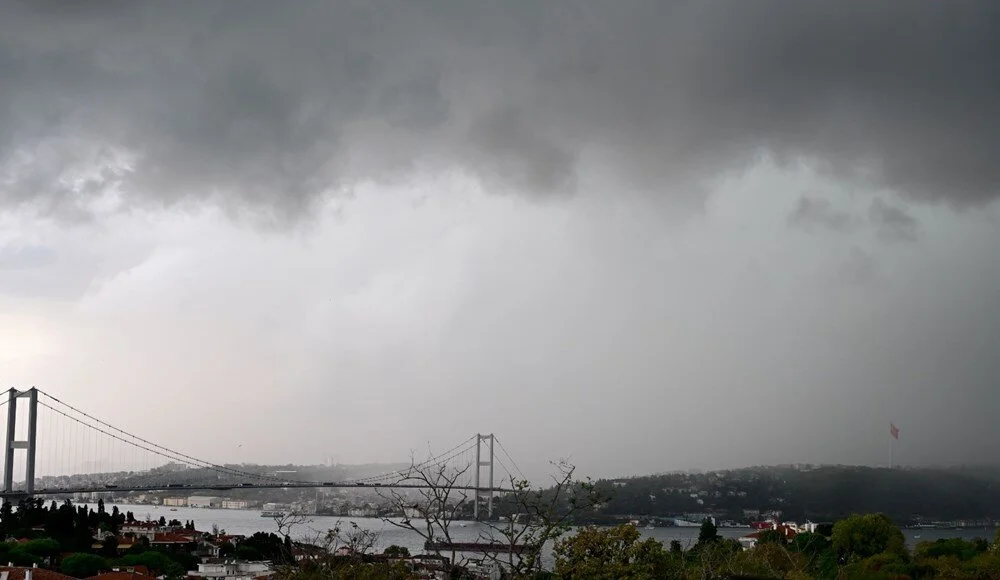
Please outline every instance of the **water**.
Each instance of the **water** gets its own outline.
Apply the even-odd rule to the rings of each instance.
[[[192,520],[199,531],[210,531],[214,525],[229,534],[250,535],[256,532],[277,532],[277,526],[272,518],[260,517],[260,510],[234,510],[190,508],[186,507],[170,508],[163,506],[118,504],[106,504],[108,511],[114,505],[123,513],[130,510],[138,520],[166,518],[183,521]],[[350,521],[355,523],[361,528],[379,533],[375,549],[379,552],[389,545],[405,546],[411,553],[423,553],[423,539],[411,531],[398,528],[378,518],[359,518],[331,516],[309,516],[309,521],[295,527],[291,534],[294,539],[302,541],[315,541],[340,523],[343,530]],[[991,541],[997,530],[980,528],[903,530],[908,545],[911,549],[920,541],[931,541],[941,538],[957,538],[970,539],[981,537]],[[667,545],[673,540],[678,540],[686,549],[695,543],[699,531],[697,527],[661,527],[652,529],[640,528],[641,537],[651,537]],[[489,531],[483,523],[455,521],[449,529],[455,542],[477,541],[481,534]],[[749,528],[719,528],[718,533],[725,538],[738,538],[751,532]],[[89,504],[95,510],[97,505]]]

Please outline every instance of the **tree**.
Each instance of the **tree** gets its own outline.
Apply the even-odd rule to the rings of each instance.
[[[683,562],[665,550],[661,543],[651,538],[639,542],[640,534],[635,526],[624,524],[608,530],[591,526],[582,528],[574,535],[558,541],[555,546],[555,572],[559,577],[572,578],[607,578],[626,579],[675,577]]]
[[[63,558],[59,569],[62,573],[75,578],[85,578],[96,575],[101,572],[110,569],[110,567],[105,559],[96,555],[84,553],[75,553]]]
[[[575,467],[564,460],[554,464],[556,472],[552,477],[553,485],[549,489],[533,488],[527,480],[510,479],[511,491],[501,496],[497,510],[505,516],[501,521],[483,521],[487,529],[480,534],[480,540],[487,542],[497,542],[509,547],[505,554],[485,553],[484,558],[500,565],[509,573],[517,578],[541,571],[541,556],[545,546],[556,541],[568,531],[575,517],[580,513],[588,512],[608,500],[591,481],[578,481],[573,478]]]
[[[108,534],[101,543],[100,555],[109,558],[113,558],[117,556],[118,538],[113,534]]]
[[[786,539],[783,533],[777,530],[765,530],[760,532],[757,538],[757,545],[769,544],[785,545]]]
[[[834,549],[841,555],[847,558],[863,559],[874,556],[883,552],[903,558],[907,556],[904,536],[888,517],[881,513],[860,515],[856,514],[837,522],[834,526],[831,539]]]
[[[40,558],[52,558],[58,555],[62,551],[59,542],[49,538],[43,538],[30,541],[17,547],[27,553]]]
[[[290,537],[292,531],[295,527],[309,523],[312,521],[309,516],[299,511],[292,510],[286,513],[278,513],[272,517],[275,523],[279,535],[283,537]]]
[[[409,551],[406,547],[395,545],[390,545],[383,550],[383,555],[387,556],[391,558],[407,558],[411,555]]]
[[[710,518],[706,518],[702,523],[699,532],[698,540],[696,545],[703,546],[717,541],[722,538],[718,533],[716,524]]]
[[[251,560],[270,560],[280,562],[285,561],[286,555],[285,545],[283,539],[274,533],[257,532],[245,539],[237,546],[235,554],[237,558]]]
[[[388,492],[379,491],[380,497],[389,503],[393,512],[403,514],[400,520],[384,516],[383,521],[395,527],[410,531],[421,537],[430,551],[443,558],[443,550],[438,546],[452,543],[450,527],[456,518],[458,507],[469,499],[466,491],[457,489],[456,483],[472,467],[468,465],[453,468],[443,464],[416,463],[411,457],[411,466],[401,474],[395,483],[422,486],[412,494],[405,493],[396,488],[390,488]],[[456,553],[451,553],[452,564],[456,565],[455,559]]]
[[[128,555],[118,560],[118,564],[124,566],[145,566],[159,575],[165,576],[169,578],[178,578],[186,576],[187,566],[165,554],[161,552],[153,551],[147,551],[141,554]]]
[[[329,552],[345,547],[351,557],[361,557],[369,554],[378,542],[380,536],[379,532],[363,528],[353,521],[344,526],[341,521],[337,521],[334,527],[327,532],[325,546]]]

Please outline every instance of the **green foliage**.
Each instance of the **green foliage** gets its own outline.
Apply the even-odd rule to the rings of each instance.
[[[855,513],[886,512],[894,521],[909,523],[916,513],[929,520],[981,519],[1000,519],[1000,469],[950,468],[889,469],[845,466],[818,466],[811,469],[760,467],[699,474],[675,473],[595,482],[598,489],[611,497],[605,506],[588,514],[590,522],[610,523],[615,515],[647,516],[668,518],[687,513],[714,513],[721,519],[746,520],[743,509],[778,510],[786,520],[836,521]],[[705,491],[708,495],[691,497],[691,490]]]
[[[384,555],[395,558],[405,558],[410,556],[410,552],[406,547],[395,545],[389,545],[383,552]]]
[[[176,558],[154,550],[149,550],[139,554],[127,555],[117,560],[116,564],[119,566],[145,566],[158,575],[163,575],[169,578],[176,578],[185,576],[188,569],[186,562],[179,562]]]
[[[97,574],[110,568],[107,561],[103,558],[94,554],[80,553],[77,553],[64,557],[61,563],[60,570],[63,574],[77,578],[86,578]]]
[[[61,551],[60,543],[50,538],[34,539],[17,547],[28,554],[42,558],[50,558],[58,555]]]
[[[235,556],[240,559],[257,560],[269,560],[279,562],[286,561],[290,556],[289,548],[284,539],[273,533],[257,532],[245,539],[236,547]]]
[[[392,564],[384,562],[363,562],[356,559],[334,559],[322,566],[310,562],[297,567],[289,567],[278,573],[279,580],[408,580],[415,578],[405,563],[397,562]]]
[[[717,527],[712,520],[706,518],[701,525],[697,542],[697,545],[703,545],[717,541],[722,538],[718,533]]]
[[[678,558],[666,551],[661,543],[651,538],[641,541],[639,532],[633,525],[621,525],[614,528],[583,527],[573,536],[562,539],[555,544],[555,575],[565,578],[599,578],[646,579],[671,577],[680,565]]]
[[[248,545],[242,544],[237,546],[234,553],[235,558],[241,560],[260,560],[264,559],[260,551],[256,547]]]
[[[234,555],[236,551],[236,546],[232,542],[226,541],[219,545],[219,553],[220,557],[226,558],[230,557]]]
[[[888,517],[881,513],[860,515],[856,514],[838,522],[834,525],[832,539],[833,548],[839,553],[849,558],[860,559],[869,558],[884,553],[903,558],[907,556],[904,536]]]
[[[112,535],[108,535],[101,543],[101,547],[99,553],[102,556],[108,558],[113,558],[117,556],[117,552],[118,540],[116,536]]]
[[[811,533],[807,532],[796,535],[791,541],[790,544],[792,550],[810,555],[817,555],[831,549],[832,545],[829,539],[820,533]]]
[[[960,538],[952,538],[948,539],[941,539],[931,542],[922,542],[915,547],[915,557],[923,559],[946,557],[951,557],[961,561],[970,560],[987,551],[988,545],[981,541],[967,541]]]
[[[758,545],[765,544],[772,544],[783,545],[787,542],[785,536],[780,532],[776,530],[765,530],[760,532],[757,542]]]
[[[16,566],[32,566],[38,564],[42,564],[42,558],[24,551],[19,545],[9,550],[5,555],[8,562],[12,563]]]

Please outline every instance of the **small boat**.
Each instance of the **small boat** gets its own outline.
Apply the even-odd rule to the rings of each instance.
[[[261,517],[269,517],[273,518],[282,517],[286,514],[284,512],[276,511],[261,511]]]

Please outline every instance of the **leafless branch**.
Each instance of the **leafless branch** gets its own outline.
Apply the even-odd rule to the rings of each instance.
[[[384,517],[383,521],[395,527],[413,532],[420,536],[426,544],[434,545],[431,549],[437,556],[445,557],[437,544],[452,544],[451,525],[455,520],[460,506],[469,499],[469,494],[465,490],[457,489],[457,483],[467,473],[471,466],[452,467],[436,464],[419,464],[411,460],[411,465],[395,483],[421,486],[419,490],[411,490],[401,491],[395,488],[380,488],[378,493],[382,499],[388,502],[393,512],[403,514],[400,520],[390,517]],[[451,552],[451,562],[456,565],[456,554]]]

